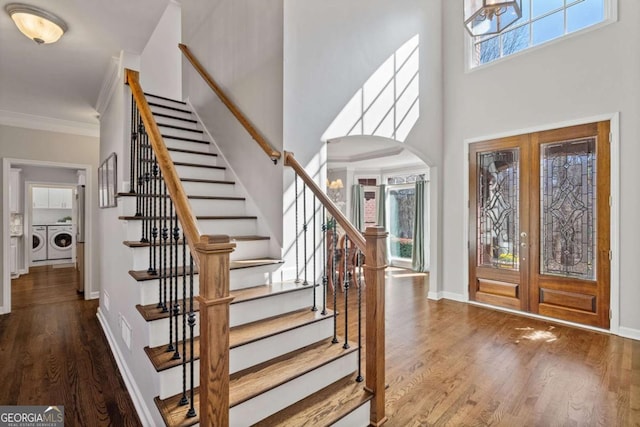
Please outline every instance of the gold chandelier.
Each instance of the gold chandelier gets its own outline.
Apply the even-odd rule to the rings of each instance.
[[[464,0],[464,24],[471,36],[481,36],[500,33],[509,26],[521,18],[522,14],[521,0]]]

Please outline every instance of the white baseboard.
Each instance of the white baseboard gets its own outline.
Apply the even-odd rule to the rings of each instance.
[[[439,292],[433,291],[429,291],[427,297],[428,299],[437,301],[443,298],[442,293],[442,291],[437,291]]]
[[[101,307],[98,307],[97,316],[104,332],[119,369],[137,412],[139,418],[143,426],[153,426],[154,422],[149,409],[144,402],[143,396],[134,380],[132,375],[124,361],[122,354],[117,346],[116,341],[109,327],[108,323],[101,310]]]
[[[451,292],[443,291],[442,292],[442,298],[459,302],[468,302],[468,298],[464,296],[466,295]]]
[[[90,299],[99,299],[100,295],[100,293],[99,291],[95,291],[90,293]]]
[[[640,341],[640,330],[631,328],[624,327],[620,326],[618,330],[618,335],[622,337]]]
[[[9,312],[5,311],[5,306],[3,305],[4,306],[0,306],[0,315],[6,314]]]

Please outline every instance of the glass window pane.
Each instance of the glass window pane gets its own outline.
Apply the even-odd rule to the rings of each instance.
[[[573,32],[600,22],[604,20],[604,0],[585,0],[568,8],[567,9],[567,32]]]
[[[564,34],[564,13],[563,11],[555,13],[539,20],[533,22],[532,26],[533,46],[556,38]]]
[[[478,154],[477,199],[477,261],[479,266],[485,266],[515,270],[519,270],[519,151],[515,149]]]
[[[521,51],[529,46],[529,24],[509,31],[502,35],[503,52],[503,56],[505,56]]]
[[[499,37],[494,37],[480,43],[476,44],[478,63],[482,64],[490,62],[500,58],[500,52]]]
[[[532,0],[532,15],[533,19],[550,12],[564,7],[564,0]]]
[[[522,5],[521,3],[522,11],[522,17],[517,21],[515,25],[517,25],[522,22],[528,22],[530,18],[530,14],[531,0],[522,0]]]
[[[541,202],[540,209],[541,251],[540,274],[594,280],[596,272],[596,230],[597,199],[596,190],[596,138],[543,144],[541,148]]]
[[[389,252],[391,257],[398,258],[411,259],[413,246],[413,227],[415,212],[415,189],[412,185],[411,188],[397,189],[390,189],[388,198],[389,218],[388,230],[389,228]]]

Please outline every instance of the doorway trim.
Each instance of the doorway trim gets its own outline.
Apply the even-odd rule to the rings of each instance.
[[[86,247],[91,248],[93,240],[93,225],[94,207],[92,202],[93,198],[93,166],[88,164],[61,163],[26,159],[7,158],[3,158],[2,167],[3,187],[8,188],[10,176],[10,168],[14,166],[20,165],[61,168],[69,169],[84,170],[86,177],[85,184],[86,188],[85,207]],[[11,313],[11,288],[10,265],[10,251],[9,220],[10,214],[8,191],[3,191],[2,195],[3,213],[2,229],[3,231],[3,255],[2,286],[3,304],[0,308],[0,315]],[[85,268],[85,289],[84,296],[85,300],[92,299],[91,295],[93,271],[93,255],[90,248],[89,250],[90,255],[86,257]]]
[[[610,329],[606,330],[538,315],[496,307],[485,304],[470,301],[468,283],[464,287],[461,301],[500,310],[584,328],[620,335],[620,253],[619,249],[620,223],[620,129],[620,112],[611,113],[519,129],[476,137],[464,139],[463,150],[463,178],[464,186],[461,207],[463,214],[463,235],[461,259],[465,261],[462,266],[464,276],[468,281],[469,273],[468,261],[469,221],[469,202],[470,198],[469,189],[469,148],[470,144],[483,141],[520,135],[603,121],[610,121],[611,168],[610,181],[611,206],[610,233],[610,245],[612,253],[611,263],[610,292]]]

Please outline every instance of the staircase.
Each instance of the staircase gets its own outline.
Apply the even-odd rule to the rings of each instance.
[[[233,426],[330,426],[364,426],[369,424],[371,393],[364,390],[364,383],[356,381],[359,358],[358,343],[345,341],[335,335],[335,322],[338,314],[313,304],[325,298],[323,286],[315,283],[278,282],[274,280],[283,262],[271,253],[270,236],[260,234],[257,214],[248,211],[247,202],[203,128],[185,103],[147,94],[147,100],[182,184],[202,235],[229,235],[236,248],[230,255],[230,291],[232,298],[229,322],[229,423]],[[188,273],[193,269],[194,293],[199,293],[198,270],[185,262],[189,257],[189,247],[179,242],[169,256],[177,262],[163,271],[151,272],[150,254],[166,251],[167,243],[150,237],[150,228],[143,230],[144,221],[151,214],[140,214],[139,204],[147,198],[162,199],[165,195],[146,195],[138,198],[132,193],[119,193],[121,220],[126,221],[127,239],[123,244],[131,254],[130,278],[140,290],[136,308],[146,322],[149,345],[143,349],[155,371],[157,385],[156,406],[167,426],[187,426],[199,423],[199,390],[200,346],[198,315],[193,326],[195,338],[191,341],[184,325],[170,319],[171,306],[165,312],[158,304],[162,295],[162,277],[168,273]],[[190,296],[181,279],[171,300],[180,307],[185,307]],[[183,383],[187,391],[193,388],[193,405],[197,412],[195,416],[186,416],[191,404],[184,404]],[[170,330],[175,329],[175,346],[182,357],[174,358],[174,350],[168,351]],[[191,378],[189,374],[192,367],[182,363],[192,345],[193,351],[193,370],[197,373]],[[199,308],[196,300],[192,311],[197,313]]]

